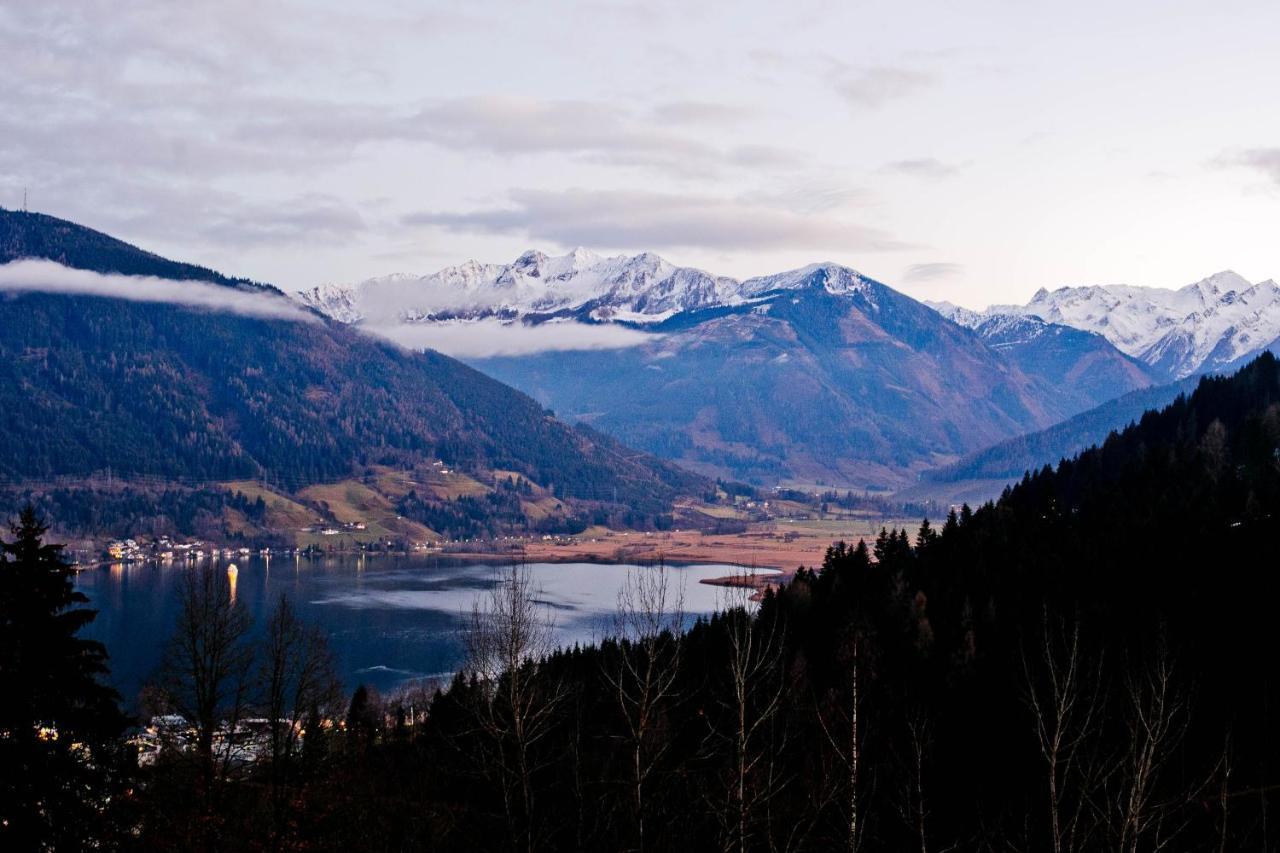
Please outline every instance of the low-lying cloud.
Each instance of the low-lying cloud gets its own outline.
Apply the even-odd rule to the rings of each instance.
[[[651,192],[572,189],[563,191],[513,190],[508,206],[465,212],[421,212],[405,218],[408,225],[430,225],[461,233],[521,234],[530,239],[566,245],[594,245],[633,250],[658,250],[678,248],[736,250],[805,249],[815,250],[882,251],[910,248],[879,229],[820,214],[780,209],[751,200]]]
[[[495,320],[481,320],[453,323],[409,324],[360,324],[361,330],[387,339],[407,349],[432,349],[457,358],[473,359],[497,356],[520,356],[552,351],[621,349],[636,346],[659,339],[660,335],[612,325],[592,325],[569,321],[556,321],[535,325]]]
[[[179,281],[154,277],[107,274],[68,267],[49,260],[23,259],[0,265],[0,293],[43,293],[103,297],[139,302],[170,304],[211,311],[219,311],[260,318],[308,322],[320,322],[315,315],[286,297],[266,291],[257,292],[200,281]]]

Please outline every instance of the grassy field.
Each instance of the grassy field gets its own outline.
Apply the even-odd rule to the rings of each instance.
[[[413,541],[425,541],[439,538],[438,534],[422,525],[398,516],[392,498],[363,481],[347,480],[336,483],[311,486],[299,492],[299,497],[316,506],[339,524],[365,523],[366,530],[344,531],[338,535],[327,536],[314,533],[299,533],[299,544],[303,547],[314,544],[324,547],[343,544],[345,540],[360,543],[404,538]],[[393,496],[406,484],[386,473],[370,480],[387,484]]]
[[[266,487],[258,481],[241,480],[221,483],[222,487],[233,493],[239,492],[254,501],[261,497],[267,508],[267,526],[278,529],[295,529],[321,522],[321,517],[315,511]]]

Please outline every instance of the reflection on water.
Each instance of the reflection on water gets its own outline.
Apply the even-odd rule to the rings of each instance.
[[[302,617],[328,631],[341,674],[349,690],[362,681],[385,691],[412,679],[449,674],[458,666],[462,652],[458,631],[464,617],[494,584],[503,567],[414,558],[366,558],[362,555],[321,560],[252,558],[226,567],[232,595],[260,626],[279,596],[289,595]],[[159,660],[163,644],[171,632],[177,612],[177,580],[187,569],[181,566],[113,564],[108,568],[81,572],[76,583],[100,612],[85,634],[107,644],[115,685],[130,702]],[[531,584],[554,624],[559,644],[594,640],[609,632],[619,593],[630,570],[655,571],[646,567],[575,563],[528,565]],[[743,572],[743,568],[724,565],[669,566],[671,592],[681,594],[690,619],[740,601],[740,593],[698,581]]]

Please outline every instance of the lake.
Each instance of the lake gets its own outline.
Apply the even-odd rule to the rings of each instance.
[[[416,557],[354,556],[317,559],[256,557],[222,561],[221,568],[235,562],[235,597],[252,615],[258,628],[282,594],[289,596],[304,619],[328,632],[341,678],[349,691],[362,682],[385,692],[417,679],[446,676],[458,668],[463,655],[459,631],[475,602],[484,601],[505,566]],[[112,681],[129,705],[152,672],[173,629],[178,608],[178,582],[185,565],[119,564],[78,573],[76,584],[100,613],[83,634],[106,644],[111,657]],[[630,571],[657,571],[653,567],[586,563],[531,563],[527,567],[532,586],[539,593],[560,645],[592,641],[610,633],[617,597]],[[723,563],[668,567],[671,591],[683,593],[684,609],[690,620],[741,600],[740,593],[698,581],[752,571]]]

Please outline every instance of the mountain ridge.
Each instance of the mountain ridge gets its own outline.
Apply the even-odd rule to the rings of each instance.
[[[449,319],[528,318],[534,321],[565,317],[591,322],[618,322],[653,326],[685,311],[745,305],[771,291],[810,285],[815,272],[827,270],[831,292],[851,292],[872,279],[834,262],[817,263],[771,275],[740,279],[715,275],[697,268],[676,266],[650,251],[632,255],[602,256],[580,247],[561,257],[529,249],[510,264],[486,264],[472,260],[422,276],[400,273],[368,279],[349,285],[323,284],[294,294],[300,301],[344,322],[418,322]]]
[[[938,304],[939,309],[954,312],[954,319],[972,327],[993,317],[1033,316],[1043,320],[1102,335],[1123,352],[1171,378],[1181,378],[1198,373],[1231,369],[1280,344],[1280,286],[1272,278],[1253,283],[1229,269],[1176,289],[1140,287],[1120,284],[1061,287],[1051,291],[1041,287],[1026,305],[993,305],[980,312]]]

